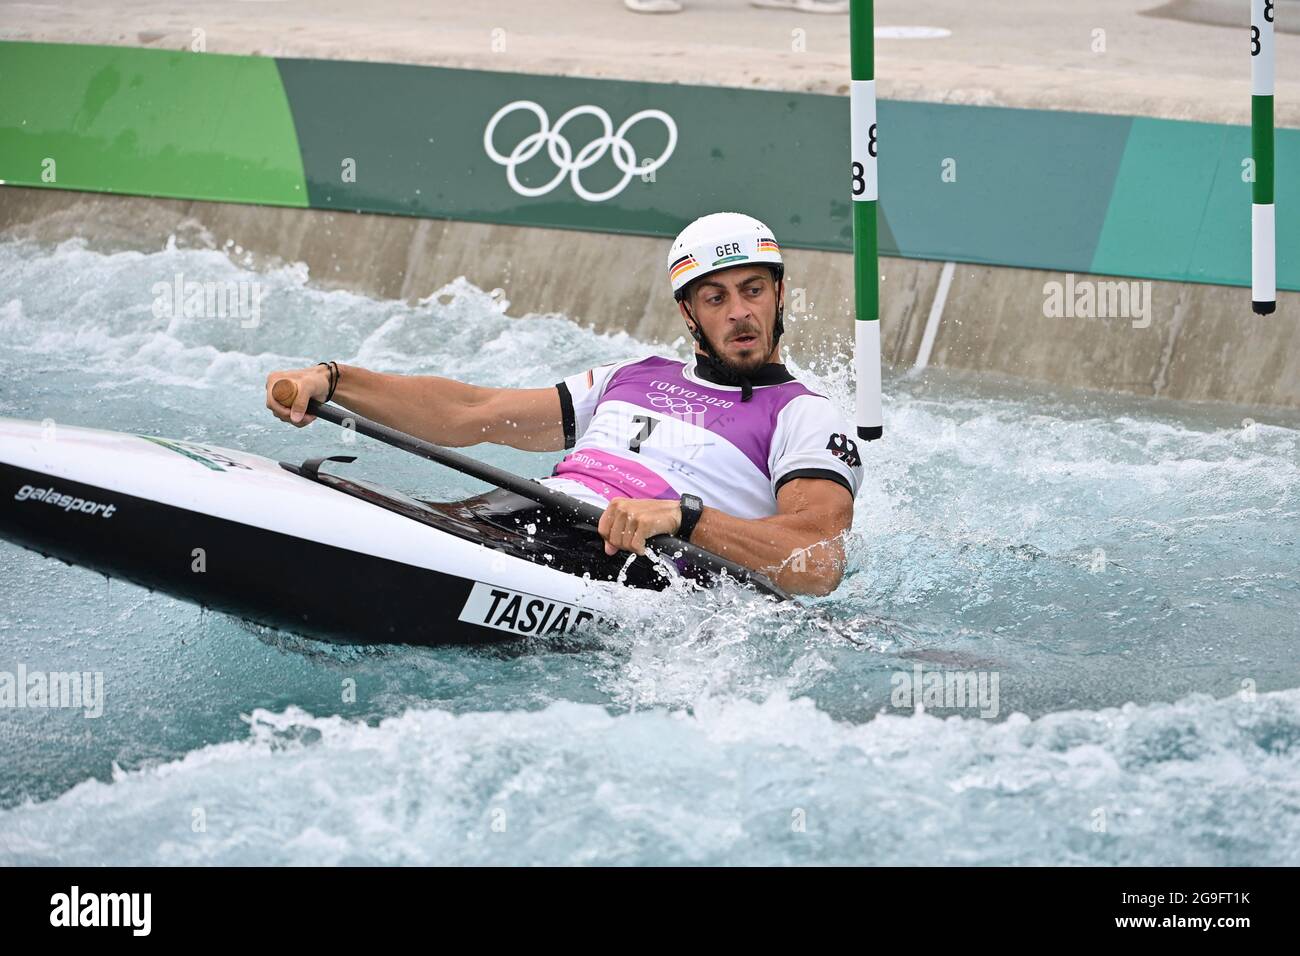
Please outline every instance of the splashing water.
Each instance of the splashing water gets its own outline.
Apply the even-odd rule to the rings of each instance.
[[[721,863],[726,862],[1295,864],[1300,861],[1300,572],[1297,416],[1142,401],[931,373],[886,379],[887,438],[863,448],[869,477],[856,506],[849,574],[836,594],[796,606],[765,605],[738,591],[628,595],[617,628],[509,645],[440,649],[337,647],[265,630],[0,543],[0,668],[103,672],[105,715],[87,720],[80,711],[0,709],[0,863]],[[506,317],[504,300],[458,280],[415,306],[312,288],[302,266],[255,273],[212,251],[101,254],[74,240],[56,247],[0,243],[0,415],[174,436],[291,460],[338,451],[337,429],[284,427],[262,408],[265,373],[329,358],[396,372],[438,374],[489,385],[540,387],[605,360],[685,351],[582,330],[560,316]],[[363,439],[356,473],[412,494],[450,499],[483,490],[472,480]],[[259,283],[258,321],[170,316],[154,302],[175,278]],[[802,379],[849,409],[848,363],[838,356],[796,370]],[[483,446],[472,453],[521,474],[545,474],[558,457]]]

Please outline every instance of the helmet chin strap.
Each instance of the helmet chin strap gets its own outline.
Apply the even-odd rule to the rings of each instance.
[[[784,312],[783,293],[783,278],[776,281],[776,287],[777,303],[773,335],[773,351],[776,348],[784,331],[783,316]]]
[[[724,363],[712,344],[704,334],[698,320],[691,311],[689,306],[683,299],[682,304],[691,321],[687,326],[694,340],[704,351],[704,359],[720,378],[728,384],[737,385],[741,388],[741,402],[748,402],[752,398],[753,386],[749,378]],[[773,335],[773,352],[784,330],[783,323],[783,282],[777,282],[777,304]]]

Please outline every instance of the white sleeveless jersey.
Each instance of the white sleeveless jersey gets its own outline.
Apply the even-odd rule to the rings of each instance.
[[[828,399],[814,393],[792,378],[783,365],[769,364],[754,377],[751,400],[742,403],[740,387],[717,384],[703,377],[709,370],[668,359],[654,357],[602,366],[558,383],[567,447],[573,448],[546,483],[602,507],[614,497],[677,499],[685,492],[699,496],[705,504],[741,518],[760,518],[777,514],[776,494],[785,482],[799,477],[835,481],[856,496],[864,475],[859,453],[848,426]]]

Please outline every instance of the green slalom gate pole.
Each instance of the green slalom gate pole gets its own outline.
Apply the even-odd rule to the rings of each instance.
[[[868,441],[880,438],[883,433],[881,389],[881,343],[879,313],[879,284],[877,218],[878,191],[876,94],[874,72],[874,16],[872,0],[850,0],[851,67],[850,122],[855,285],[855,332],[856,424],[858,437]]]
[[[1274,34],[1275,0],[1251,0],[1252,153],[1254,169],[1254,181],[1252,191],[1252,309],[1259,315],[1273,314],[1276,307],[1276,272],[1274,190]]]

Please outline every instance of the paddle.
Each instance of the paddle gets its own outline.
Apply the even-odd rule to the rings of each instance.
[[[336,406],[311,400],[308,406],[308,413],[499,487],[548,506],[596,527],[603,513],[602,509],[534,481],[522,478],[504,470],[396,430]],[[647,540],[647,545],[669,559],[680,556],[716,572],[724,572],[761,592],[788,601],[791,596],[764,575],[670,535],[659,535]],[[297,385],[290,379],[279,379],[272,387],[272,397],[284,407],[291,407],[297,396]]]

